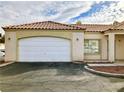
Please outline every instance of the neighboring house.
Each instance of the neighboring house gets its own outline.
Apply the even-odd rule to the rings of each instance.
[[[96,61],[103,62],[113,62],[117,60],[120,61],[124,61],[124,22],[120,23],[114,22],[116,23],[108,25],[92,24],[85,24],[73,25],[65,24],[49,21],[45,21],[43,22],[39,22],[27,24],[18,25],[2,27],[5,31],[5,61],[9,61],[30,62],[75,62],[73,61],[80,62],[89,62],[87,61],[96,62]]]

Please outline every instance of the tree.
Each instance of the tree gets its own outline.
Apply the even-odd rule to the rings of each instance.
[[[118,26],[120,23],[118,21],[114,21],[113,24],[114,26]]]
[[[0,43],[5,43],[5,36],[4,34],[0,40]]]
[[[81,21],[77,21],[76,24],[81,25],[82,24]]]

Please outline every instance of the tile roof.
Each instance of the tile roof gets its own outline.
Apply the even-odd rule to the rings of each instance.
[[[116,24],[112,23],[114,24],[107,24],[109,25],[103,24],[66,24],[50,21],[44,21],[43,22],[39,22],[29,23],[20,25],[6,26],[1,28],[6,29],[35,29],[50,30],[85,30],[87,32],[104,32],[106,31],[115,29],[120,30],[124,29],[124,21],[120,23],[119,22]]]
[[[56,22],[50,21],[44,21],[43,22],[39,22],[24,24],[20,25],[6,26],[1,28],[6,29],[37,29],[50,30],[83,30],[86,29],[82,27],[82,28],[75,26],[70,25],[68,24],[64,24]]]
[[[124,30],[124,21],[122,21],[122,22],[117,24],[117,25],[114,26],[114,25],[109,29],[111,30],[115,30],[113,29],[118,30]]]
[[[86,31],[89,32],[103,32],[109,29],[110,27],[111,29],[112,24],[107,25],[101,24],[83,24],[77,25],[79,24],[72,24],[74,25],[82,28],[86,28]]]

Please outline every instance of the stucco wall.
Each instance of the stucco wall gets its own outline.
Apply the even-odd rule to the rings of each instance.
[[[73,56],[73,60],[76,61],[83,61],[84,59],[84,33],[80,32],[74,32],[73,34],[73,38],[72,42],[73,46],[72,44]]]
[[[115,59],[118,60],[124,60],[124,35],[115,35],[115,40],[116,38],[115,43],[116,44],[115,48],[116,52],[115,50]]]
[[[86,32],[84,35],[84,39],[96,39],[100,40],[100,53],[98,54],[86,54],[84,55],[84,59],[88,60],[86,59],[95,60],[107,60],[107,35],[106,37],[103,33],[93,32]]]
[[[16,59],[16,49],[17,51],[16,46],[16,32],[5,32],[5,61],[15,61]]]

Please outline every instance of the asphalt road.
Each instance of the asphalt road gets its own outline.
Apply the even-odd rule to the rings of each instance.
[[[89,92],[95,92],[102,91],[106,92],[117,91],[122,91],[124,84],[124,79],[115,78],[98,76],[94,74],[92,74],[84,70],[84,66],[80,64],[68,63],[16,63],[0,68],[0,89],[1,91],[18,92],[38,92],[36,91],[45,92],[84,92],[82,91]]]

